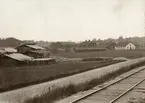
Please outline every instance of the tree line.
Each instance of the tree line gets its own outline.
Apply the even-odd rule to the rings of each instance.
[[[68,49],[76,47],[95,47],[99,45],[103,45],[114,42],[116,43],[117,42],[130,42],[134,43],[138,45],[145,46],[145,37],[133,37],[125,38],[121,36],[119,38],[115,39],[110,38],[106,39],[103,40],[94,38],[95,39],[89,40],[85,40],[81,42],[78,43],[74,42],[55,42],[41,41],[25,40],[23,40],[23,41],[12,37],[8,38],[0,38],[0,47],[16,47],[26,42],[34,42],[41,45],[38,46],[42,46],[48,49],[56,49],[63,48],[67,50]]]

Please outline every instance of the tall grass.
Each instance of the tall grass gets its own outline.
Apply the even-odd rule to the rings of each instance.
[[[84,83],[83,83],[76,85],[71,84],[65,87],[58,88],[50,91],[40,96],[35,97],[25,101],[25,103],[52,103],[57,100],[64,98],[78,92],[88,90],[94,87],[95,86],[96,86],[109,80],[118,76],[118,75],[122,75],[121,74],[129,71],[138,67],[145,65],[145,61],[142,61],[137,63],[124,67],[120,68],[119,70],[113,71],[104,75],[99,78],[95,78],[89,81],[87,81]]]
[[[109,50],[105,51],[97,52],[92,52],[78,53],[69,52],[67,53],[62,53],[52,54],[52,55],[65,57],[70,58],[77,58],[92,57],[119,57],[134,58],[139,58],[145,56],[145,50]]]
[[[0,69],[0,93],[16,89],[32,85],[34,85],[46,82],[60,78],[65,77],[79,73],[85,72],[91,70],[101,67],[107,66],[113,64],[120,62],[123,62],[121,61],[106,60],[106,61],[85,62],[81,62],[75,63],[72,62],[68,63],[59,63],[54,65],[42,66],[23,67],[10,68],[6,68]]]

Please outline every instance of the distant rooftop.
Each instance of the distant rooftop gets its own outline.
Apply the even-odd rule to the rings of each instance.
[[[33,61],[43,61],[54,60],[54,58],[40,58],[36,59],[33,59]]]
[[[47,53],[51,53],[50,52],[43,50],[30,50],[29,52],[41,54]]]
[[[115,45],[117,46],[125,46],[129,44],[129,43],[133,43],[131,42],[120,42]]]
[[[27,46],[34,49],[39,50],[43,50],[45,49],[41,47],[36,45],[25,45]]]
[[[21,45],[35,45],[37,43],[33,42],[25,42],[25,43]]]
[[[16,53],[18,51],[16,49],[9,47],[5,48],[0,48],[0,53]]]
[[[37,43],[25,43],[21,45],[16,48],[26,45],[25,46],[32,48],[36,50],[46,50],[44,48],[37,45],[35,44]]]
[[[8,48],[4,48],[5,51],[8,52],[16,53],[18,51],[16,49],[9,47]]]

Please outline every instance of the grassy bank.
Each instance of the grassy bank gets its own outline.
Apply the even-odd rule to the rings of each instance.
[[[119,51],[115,50],[106,50],[108,51],[104,51],[98,52],[100,51],[96,52],[92,52],[78,53],[69,52],[67,53],[58,53],[53,55],[57,56],[55,55],[59,56],[71,58],[77,58],[92,57],[120,57],[133,58],[137,58],[145,56],[145,50],[117,50]]]
[[[0,92],[3,92],[19,88],[37,84],[50,81],[56,79],[68,76],[79,73],[94,69],[95,68],[97,68],[120,62],[121,61],[114,61],[110,60],[112,61],[103,61],[85,62],[77,62],[73,63],[73,62],[64,63],[60,63],[51,65],[43,66],[35,66],[17,67],[13,67],[5,68],[7,67],[0,68]]]
[[[141,66],[144,65],[145,65],[145,61],[141,61],[143,62],[139,62],[126,67],[123,67],[118,70],[114,71],[110,73],[108,73],[99,78],[96,78],[81,84],[77,85],[69,84],[71,85],[62,88],[58,88],[54,90],[50,91],[47,93],[45,93],[45,94],[38,97],[32,98],[26,101],[25,103],[52,103],[56,100],[58,100],[71,95],[78,92],[88,90],[94,87],[95,86],[107,81],[116,77],[119,75],[121,75],[121,74],[129,71],[136,68]]]

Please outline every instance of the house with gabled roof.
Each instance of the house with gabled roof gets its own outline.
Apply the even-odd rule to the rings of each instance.
[[[19,51],[18,52],[32,57],[36,58],[40,58],[49,57],[49,52],[47,51],[43,48],[39,46],[38,46],[34,43],[27,43],[23,44],[15,48]]]
[[[16,66],[20,65],[18,66],[23,65],[46,65],[55,63],[55,59],[51,58],[49,58],[49,52],[47,51],[43,48],[34,44],[27,43],[22,45],[21,45],[17,47],[15,48],[17,49],[11,48],[0,48],[0,66]]]
[[[120,42],[115,45],[115,50],[134,50],[138,47],[133,43],[131,42]]]

